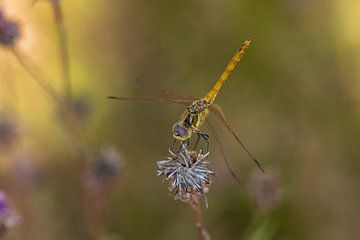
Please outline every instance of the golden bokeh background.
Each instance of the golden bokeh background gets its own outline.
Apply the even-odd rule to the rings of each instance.
[[[184,110],[176,106],[156,105],[132,102],[114,102],[105,97],[109,95],[136,97],[164,97],[146,85],[163,86],[196,96],[203,96],[214,83],[234,52],[248,36],[252,39],[252,45],[218,96],[217,101],[223,108],[231,125],[267,170],[278,173],[281,183],[281,200],[277,207],[266,213],[260,211],[250,196],[249,178],[256,169],[229,135],[224,132],[224,142],[230,150],[234,167],[242,176],[244,183],[241,187],[231,178],[216,148],[211,147],[211,158],[217,175],[208,194],[209,208],[203,210],[204,222],[213,239],[359,239],[358,226],[360,211],[359,171],[360,107],[360,2],[356,0],[336,1],[332,0],[224,1],[129,1],[60,1],[63,10],[69,48],[73,97],[83,99],[91,112],[80,125],[80,131],[90,153],[95,153],[103,146],[114,145],[120,153],[124,166],[104,205],[104,219],[96,239],[195,239],[195,233],[191,211],[187,204],[171,200],[166,187],[156,175],[156,161],[166,157],[171,143],[171,126]],[[89,216],[83,214],[84,198],[80,196],[77,180],[83,174],[78,162],[76,148],[64,129],[59,108],[33,80],[7,48],[1,47],[0,52],[0,111],[12,116],[18,127],[19,135],[15,144],[7,149],[0,149],[1,187],[18,206],[23,219],[21,224],[9,230],[4,239],[90,239],[87,228]],[[1,0],[0,5],[5,15],[20,24],[21,32],[17,45],[21,52],[38,65],[58,92],[63,91],[59,42],[50,1],[39,1],[32,6],[31,0]],[[13,172],[17,163],[13,158],[19,154],[33,157],[32,163],[40,167],[42,176],[38,187],[25,192],[15,187]],[[137,81],[146,82],[145,86],[138,85]]]

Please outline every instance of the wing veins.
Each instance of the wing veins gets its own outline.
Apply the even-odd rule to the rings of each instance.
[[[216,141],[221,154],[230,173],[235,180],[240,184],[242,183],[242,182],[239,176],[235,173],[228,157],[226,153],[225,148],[220,139],[214,127],[207,117],[205,120],[205,122],[207,126],[210,130]]]
[[[236,140],[247,154],[262,172],[265,173],[265,172],[259,161],[258,161],[248,149],[245,145],[239,138],[226,119],[224,112],[218,104],[213,104],[210,108],[214,114],[215,115],[218,117],[228,130],[231,134]]]
[[[140,86],[145,87],[148,89],[150,89],[154,90],[158,93],[163,94],[161,95],[168,96],[178,98],[180,98],[188,100],[192,100],[192,101],[198,97],[191,96],[182,92],[176,90],[161,86],[153,84],[150,83],[142,80],[136,79],[136,81]]]
[[[109,99],[124,101],[137,101],[147,103],[151,103],[168,104],[183,105],[187,105],[191,103],[192,102],[191,100],[179,99],[164,99],[146,98],[141,98],[125,97],[111,96],[106,97]]]

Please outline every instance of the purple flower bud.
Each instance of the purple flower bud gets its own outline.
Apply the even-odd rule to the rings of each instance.
[[[12,21],[9,21],[4,15],[1,9],[0,10],[0,44],[2,44],[4,46],[9,47],[13,46],[20,33],[19,29],[18,24]]]
[[[6,231],[6,230],[11,228],[21,223],[21,219],[20,215],[18,215],[17,211],[13,208],[4,192],[0,191],[0,225],[1,233],[7,232]]]
[[[0,191],[0,219],[4,219],[5,218],[9,215],[10,211],[10,208],[9,203],[4,193]]]

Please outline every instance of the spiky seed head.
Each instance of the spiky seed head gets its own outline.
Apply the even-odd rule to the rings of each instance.
[[[187,202],[191,200],[196,201],[201,197],[206,198],[205,194],[209,191],[209,187],[211,183],[214,173],[210,168],[210,163],[208,160],[209,152],[205,153],[201,152],[190,151],[186,143],[182,143],[179,152],[176,153],[170,150],[170,156],[165,160],[161,160],[157,162],[158,169],[157,174],[159,176],[164,176],[164,181],[169,181],[169,190],[176,200],[178,199]]]

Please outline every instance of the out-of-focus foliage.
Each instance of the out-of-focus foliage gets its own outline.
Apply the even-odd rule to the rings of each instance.
[[[164,97],[146,85],[162,85],[191,95],[202,96],[210,89],[233,54],[246,38],[252,38],[252,45],[218,96],[217,101],[223,108],[231,125],[266,169],[272,169],[277,175],[281,199],[264,212],[252,198],[250,179],[255,168],[229,134],[224,133],[224,142],[230,151],[233,166],[245,182],[241,187],[231,178],[216,148],[212,144],[210,159],[217,177],[213,179],[211,191],[207,194],[209,208],[203,212],[205,224],[213,239],[359,239],[358,226],[360,211],[359,171],[360,105],[360,2],[354,0],[342,1],[329,0],[227,1],[132,1],[67,1],[60,1],[63,10],[69,46],[73,94],[79,101],[74,103],[73,110],[78,121],[79,138],[86,144],[85,154],[79,154],[77,144],[67,132],[61,110],[36,84],[7,48],[0,49],[0,189],[5,192],[22,217],[22,223],[6,232],[5,239],[89,239],[89,232],[106,239],[193,239],[195,235],[191,211],[188,205],[172,200],[166,187],[156,175],[156,161],[166,157],[171,143],[171,127],[183,111],[181,107],[128,102],[116,102],[106,99],[107,95]],[[62,76],[57,33],[50,3],[41,1],[32,6],[31,1],[1,0],[0,5],[6,16],[20,25],[20,32],[17,47],[34,61],[47,75],[55,89],[62,90]],[[100,194],[84,193],[79,186],[87,176],[81,169],[90,167],[101,146],[112,145],[120,152],[121,169],[116,169],[116,179],[105,183]],[[25,187],[20,173],[32,187]],[[138,86],[137,80],[145,82],[145,86]]]

